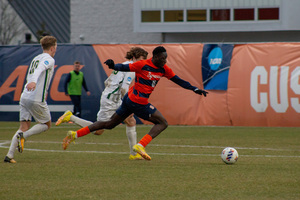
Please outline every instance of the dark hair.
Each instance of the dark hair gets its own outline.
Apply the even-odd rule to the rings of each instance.
[[[145,50],[139,47],[133,47],[130,49],[131,50],[127,52],[125,58],[129,60],[133,59],[134,58],[140,58],[142,55],[144,59],[146,59],[148,54],[149,53]]]
[[[81,64],[80,61],[76,61],[75,60],[74,65],[77,64]]]
[[[161,53],[166,52],[166,50],[163,46],[159,46],[155,48],[152,53],[154,57],[154,55],[157,55]]]

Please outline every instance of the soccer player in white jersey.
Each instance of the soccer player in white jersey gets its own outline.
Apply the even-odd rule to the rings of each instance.
[[[100,109],[97,116],[97,121],[108,121],[122,103],[122,98],[127,92],[130,84],[135,77],[135,72],[129,72],[113,71],[109,77],[105,81],[105,89],[102,93],[100,101]],[[130,151],[129,160],[138,160],[143,159],[140,155],[133,151],[133,147],[137,142],[136,121],[132,114],[127,118],[124,121],[126,125],[126,133],[129,143]],[[125,58],[129,60],[122,64],[127,64],[135,62],[143,59],[147,59],[148,52],[143,49],[139,47],[132,47],[126,54]],[[66,111],[58,120],[55,125],[59,125],[62,123],[71,121],[80,126],[83,127],[93,124],[93,122],[85,120],[73,115],[71,111]],[[93,133],[96,135],[100,135],[104,132],[104,128],[103,130],[98,130]]]
[[[20,126],[19,128],[12,138],[11,144],[8,152],[3,162],[12,163],[16,163],[14,156],[15,151],[18,146],[18,152],[22,153],[24,149],[24,143],[27,138],[33,135],[41,133],[49,129],[51,125],[51,118],[50,111],[46,102],[47,93],[53,75],[55,62],[54,57],[57,47],[57,41],[55,37],[51,36],[44,36],[40,41],[43,51],[43,53],[35,57],[32,61],[29,67],[26,80],[27,80],[19,102],[20,106]],[[32,117],[39,123],[30,128]]]

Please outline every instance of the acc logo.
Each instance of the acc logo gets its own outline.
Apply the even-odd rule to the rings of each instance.
[[[208,57],[208,62],[210,66],[211,70],[217,70],[221,64],[222,62],[223,54],[221,48],[217,47],[213,49],[210,53]]]
[[[132,79],[131,77],[128,77],[127,80],[128,81],[130,82]]]
[[[45,65],[49,65],[49,62],[47,61],[44,62]]]

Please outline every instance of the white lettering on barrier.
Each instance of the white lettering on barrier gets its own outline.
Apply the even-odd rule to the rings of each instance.
[[[278,73],[279,67],[275,66],[270,66],[269,78],[268,82],[268,73],[264,66],[256,66],[251,73],[250,88],[250,102],[253,109],[257,112],[265,112],[268,107],[268,92],[259,92],[258,87],[260,85],[265,85],[269,84],[269,93],[270,105],[275,112],[280,113],[285,113],[289,106],[288,88],[289,66],[284,66],[280,67],[279,84],[278,83]],[[299,82],[300,72],[300,67],[297,67],[291,74],[290,87],[295,94],[300,95],[300,86]],[[292,108],[298,113],[300,113],[300,107],[299,98],[290,98]],[[278,92],[278,85],[279,87],[279,95]]]
[[[250,99],[251,105],[257,113],[258,112],[265,112],[268,106],[268,102],[267,93],[263,92],[261,92],[259,95],[258,93],[258,84],[262,84],[267,84],[268,80],[268,76],[267,78],[268,73],[264,67],[262,66],[258,66],[251,72],[250,89]],[[260,94],[259,102],[258,100],[258,94],[259,96]],[[260,82],[258,83],[258,80],[260,80]]]
[[[295,68],[292,73],[291,76],[290,86],[293,92],[296,94],[300,95],[300,86],[299,82],[300,72],[300,68],[299,66]],[[296,112],[300,113],[300,107],[299,98],[291,98],[291,103],[292,107],[296,110]]]
[[[280,67],[280,76],[279,91],[279,95],[278,92],[278,67],[276,66],[271,66],[270,71],[270,104],[273,109],[278,113],[285,113],[289,106],[288,99],[288,77],[289,67],[284,66]],[[280,103],[278,103],[278,98],[280,101]]]

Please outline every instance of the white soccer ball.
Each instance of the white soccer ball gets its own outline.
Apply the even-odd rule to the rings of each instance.
[[[238,156],[238,154],[237,150],[231,147],[227,147],[222,151],[221,156],[222,160],[227,164],[235,164],[233,163],[237,162],[239,154]]]

